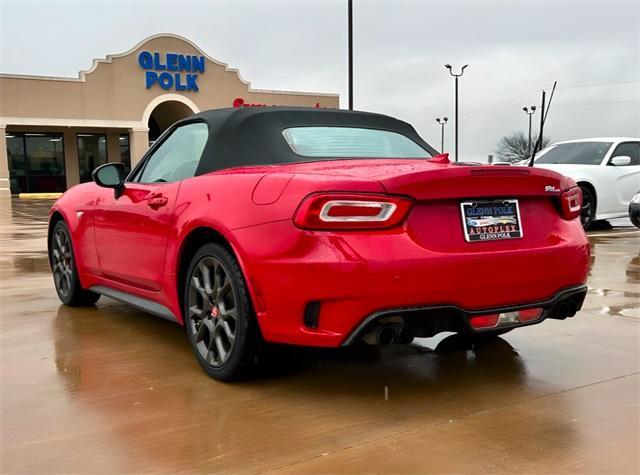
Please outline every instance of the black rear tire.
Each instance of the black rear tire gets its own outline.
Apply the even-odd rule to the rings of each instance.
[[[65,222],[61,220],[55,224],[49,243],[49,260],[54,278],[54,285],[59,298],[65,305],[72,306],[93,306],[101,296],[96,293],[82,288],[79,280],[73,247],[69,230]]]
[[[637,208],[638,205],[629,205],[629,217],[631,221],[634,226],[640,229],[640,213]],[[635,208],[637,209],[632,210],[633,206],[637,207]]]
[[[594,194],[591,189],[583,185],[579,185],[582,191],[583,197],[583,203],[580,218],[582,226],[585,230],[589,230],[594,223],[596,214],[596,199]]]
[[[202,246],[193,257],[189,266],[184,284],[184,304],[183,308],[187,335],[196,359],[203,370],[212,378],[222,381],[229,381],[250,375],[257,366],[259,353],[263,346],[259,328],[252,307],[245,280],[236,258],[224,247],[214,242]]]

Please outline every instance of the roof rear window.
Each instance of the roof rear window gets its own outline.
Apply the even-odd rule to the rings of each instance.
[[[431,156],[429,152],[407,137],[401,134],[386,130],[346,127],[296,127],[288,128],[283,131],[283,136],[295,154],[305,157],[342,158],[423,158]]]

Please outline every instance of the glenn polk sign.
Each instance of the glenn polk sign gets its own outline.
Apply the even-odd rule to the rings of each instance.
[[[165,90],[186,91],[199,91],[197,83],[198,75],[205,72],[205,60],[204,56],[186,55],[175,53],[164,53],[146,51],[142,51],[138,57],[138,62],[141,68],[145,70],[145,78],[146,88],[149,89],[155,85]]]

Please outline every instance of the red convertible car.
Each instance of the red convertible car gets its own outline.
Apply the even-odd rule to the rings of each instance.
[[[212,377],[226,381],[254,366],[265,342],[339,348],[362,340],[370,344],[409,343],[415,337],[428,337],[447,330],[484,338],[550,318],[562,319],[575,315],[585,296],[590,247],[580,224],[581,191],[572,180],[546,169],[453,163],[426,144],[409,124],[384,115],[328,109],[266,107],[214,110],[194,115],[171,126],[126,178],[121,164],[109,163],[94,170],[94,182],[71,187],[52,207],[49,226],[49,255],[57,294],[66,305],[93,305],[102,294],[184,325],[199,364]]]

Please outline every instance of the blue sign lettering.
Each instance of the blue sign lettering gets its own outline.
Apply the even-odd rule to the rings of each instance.
[[[145,85],[148,90],[157,84],[162,90],[191,91],[197,92],[199,88],[197,83],[198,75],[205,72],[205,56],[186,55],[175,53],[165,53],[142,51],[138,57],[138,62],[140,66],[145,72]]]
[[[138,59],[140,66],[144,69],[152,69],[153,65],[153,59],[152,55],[148,52],[146,51],[142,51],[144,52],[141,52]]]
[[[158,82],[158,76],[156,72],[152,71],[147,71],[146,74],[146,87],[147,89],[151,88],[154,84]]]

